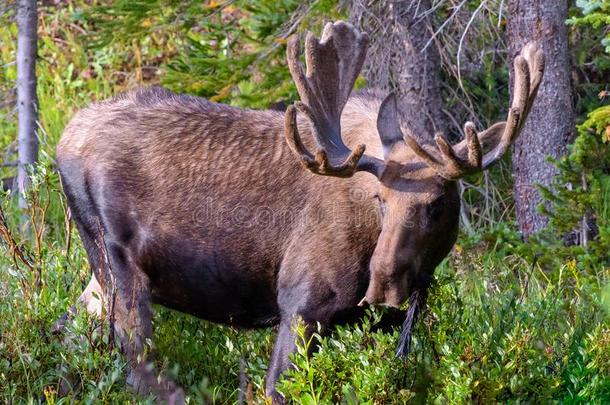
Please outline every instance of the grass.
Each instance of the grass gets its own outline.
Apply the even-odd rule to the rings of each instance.
[[[320,349],[309,358],[303,346],[294,358],[296,366],[280,384],[280,390],[295,403],[372,403],[523,402],[608,403],[610,396],[610,269],[600,260],[569,256],[540,260],[534,251],[543,245],[523,245],[508,231],[461,238],[451,255],[437,271],[427,310],[416,327],[412,353],[405,362],[392,357],[399,332],[385,333],[371,328],[381,311],[371,311],[361,324],[338,328],[329,336],[320,337]],[[125,362],[108,334],[106,325],[82,312],[70,325],[66,337],[51,334],[52,323],[74,302],[88,281],[90,271],[76,231],[69,226],[53,159],[55,145],[67,121],[77,108],[138,83],[157,81],[158,75],[143,75],[138,66],[159,66],[167,39],[146,40],[151,61],[136,53],[139,46],[87,49],[81,31],[95,29],[83,23],[77,1],[66,7],[41,9],[39,83],[41,138],[41,164],[35,173],[28,214],[33,218],[34,234],[20,240],[16,219],[20,215],[11,196],[2,197],[1,203],[17,245],[0,244],[0,386],[0,403],[122,403],[134,401],[125,386]],[[186,390],[190,403],[233,403],[238,400],[240,373],[247,375],[247,397],[255,403],[264,403],[264,378],[274,338],[274,330],[242,331],[216,325],[158,307],[156,311],[154,339],[159,366],[177,379]],[[8,89],[14,81],[15,26],[0,29],[1,89]],[[12,145],[16,128],[12,106],[5,106],[0,112],[6,118],[0,122],[0,149]],[[15,245],[24,251],[23,261],[14,257]],[[1,177],[14,175],[12,167],[0,169]],[[59,395],[60,386],[71,387],[67,395]],[[137,402],[153,402],[150,397]]]

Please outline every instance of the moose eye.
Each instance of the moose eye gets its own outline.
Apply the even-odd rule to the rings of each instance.
[[[374,199],[377,200],[378,203],[382,204],[386,203],[385,202],[379,193],[374,193],[373,196]]]
[[[379,193],[374,193],[373,196],[373,197],[377,202],[382,216],[383,215],[385,214],[385,203]]]
[[[437,200],[427,206],[426,208],[428,216],[433,220],[438,220],[440,217],[442,213],[441,207],[442,207],[441,201]]]

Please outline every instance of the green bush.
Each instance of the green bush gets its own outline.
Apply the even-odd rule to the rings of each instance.
[[[580,10],[582,14],[581,16],[575,16],[569,19],[567,23],[574,25],[586,25],[598,29],[606,28],[610,23],[610,1],[606,0],[576,0],[576,5]],[[610,54],[610,33],[607,29],[601,40],[602,45],[604,45],[606,53]]]
[[[576,284],[570,262],[547,275],[537,264],[528,262],[517,256],[504,257],[492,250],[483,255],[472,253],[456,255],[439,269],[427,310],[416,329],[412,353],[406,362],[394,358],[393,351],[398,335],[370,331],[376,314],[372,312],[362,325],[338,329],[333,335],[319,339],[322,347],[310,357],[306,356],[306,349],[303,345],[295,357],[296,369],[288,374],[279,388],[297,403],[423,403],[506,402],[523,401],[536,403],[561,402],[589,402],[602,403],[610,399],[610,323],[600,306],[599,277],[607,280],[610,275],[607,269],[596,275],[580,275]]]
[[[551,203],[549,207],[543,205],[541,209],[549,216],[552,229],[562,235],[579,229],[581,233],[586,232],[592,237],[583,251],[589,252],[599,260],[607,262],[610,258],[610,169],[610,106],[603,106],[592,112],[584,123],[578,126],[578,136],[570,147],[567,155],[556,162],[560,173],[551,188],[544,190],[544,195]]]

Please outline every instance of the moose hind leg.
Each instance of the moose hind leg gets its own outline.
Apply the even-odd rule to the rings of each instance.
[[[152,365],[152,358],[146,346],[152,337],[152,315],[150,283],[148,277],[134,262],[125,248],[118,244],[108,243],[107,248],[109,260],[109,268],[111,285],[109,285],[105,295],[108,300],[108,305],[114,324],[115,331],[121,345],[121,349],[126,356],[131,369],[127,379],[128,384],[139,394],[146,395],[150,393],[154,394],[158,401],[174,404],[184,403],[184,395],[182,390],[168,378],[158,375]]]
[[[85,289],[81,294],[78,299],[78,303],[82,304],[87,311],[98,318],[102,316],[103,304],[102,298],[103,294],[102,288],[97,279],[94,273],[91,278],[88,284]]]
[[[100,250],[98,244],[96,244],[94,237],[83,224],[78,215],[74,215],[74,217],[80,237],[86,250],[91,271],[91,279],[77,300],[77,305],[72,305],[55,323],[52,328],[52,334],[60,334],[64,332],[66,325],[78,312],[82,305],[91,315],[99,318],[102,314],[103,308],[103,288],[98,279],[100,268]]]

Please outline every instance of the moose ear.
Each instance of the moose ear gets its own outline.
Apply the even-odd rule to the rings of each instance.
[[[396,97],[395,93],[390,93],[384,100],[381,105],[378,113],[377,122],[377,129],[382,143],[384,155],[384,159],[387,159],[392,148],[397,142],[404,142],[403,134],[400,128]]]

